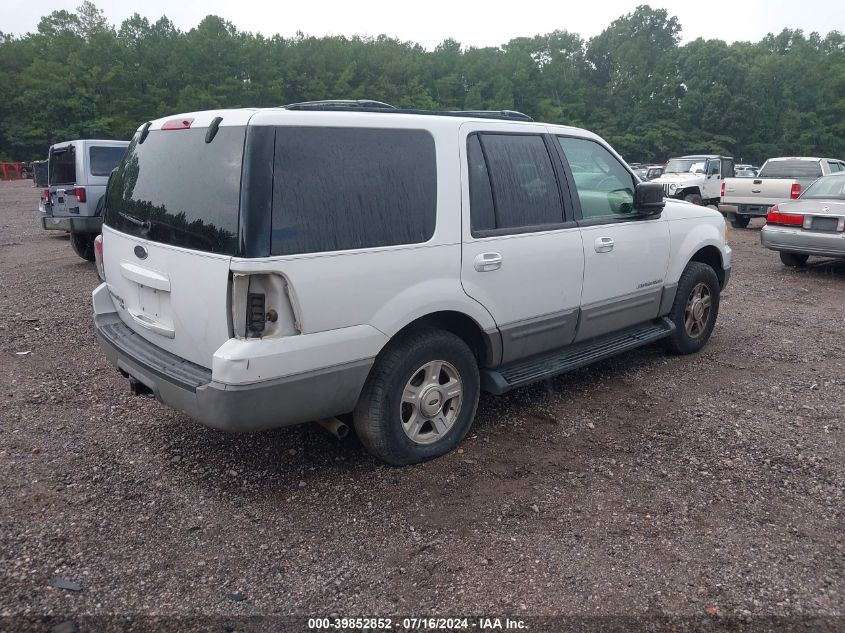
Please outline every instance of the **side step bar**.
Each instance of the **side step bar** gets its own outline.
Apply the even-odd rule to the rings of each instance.
[[[675,325],[666,316],[654,321],[638,325],[606,335],[564,347],[558,350],[511,363],[495,369],[482,371],[482,389],[493,394],[502,394],[512,389],[563,373],[568,372],[629,350],[637,348],[670,336],[675,331]]]

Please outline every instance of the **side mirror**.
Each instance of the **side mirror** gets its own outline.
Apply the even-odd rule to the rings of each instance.
[[[660,183],[641,182],[636,185],[634,196],[634,210],[643,216],[650,216],[659,215],[665,207],[665,196],[663,187]]]

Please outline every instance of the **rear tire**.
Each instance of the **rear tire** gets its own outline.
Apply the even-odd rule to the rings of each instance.
[[[738,215],[738,214],[731,217],[731,227],[742,229],[747,228],[750,222],[750,216],[746,215]]]
[[[780,254],[780,259],[785,266],[792,267],[804,267],[808,260],[809,256],[805,254],[782,252]]]
[[[90,262],[94,262],[95,260],[94,246],[95,234],[87,233],[70,233],[70,243],[75,253],[80,257]]]
[[[702,197],[698,194],[693,193],[685,195],[684,200],[692,203],[698,205],[702,205]]]
[[[685,269],[679,281],[675,298],[669,317],[676,326],[675,333],[665,341],[668,350],[677,354],[688,354],[697,352],[706,344],[710,337],[718,315],[720,300],[720,286],[718,278],[712,267],[700,262],[690,262]]]
[[[475,356],[464,341],[450,332],[428,327],[412,331],[392,342],[379,355],[362,392],[353,414],[355,430],[362,443],[371,454],[392,465],[407,465],[429,460],[452,451],[466,435],[475,416],[480,390],[479,368]]]

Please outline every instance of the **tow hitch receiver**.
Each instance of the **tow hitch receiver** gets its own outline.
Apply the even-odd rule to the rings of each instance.
[[[154,395],[152,390],[147,386],[141,382],[129,376],[129,384],[131,393],[136,396],[148,396],[152,397]]]

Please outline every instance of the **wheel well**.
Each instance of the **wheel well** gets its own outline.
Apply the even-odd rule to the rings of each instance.
[[[697,187],[690,187],[682,190],[677,195],[682,199],[688,195],[693,194],[701,196],[701,190]]]
[[[473,319],[465,314],[454,311],[442,311],[423,316],[411,322],[398,332],[397,336],[412,329],[422,326],[436,327],[450,332],[461,338],[470,348],[478,360],[480,367],[485,367],[495,354],[493,347],[494,344]]]
[[[696,252],[690,260],[706,264],[712,268],[718,277],[720,285],[724,284],[724,277],[725,273],[722,264],[721,252],[714,246],[706,246]]]

